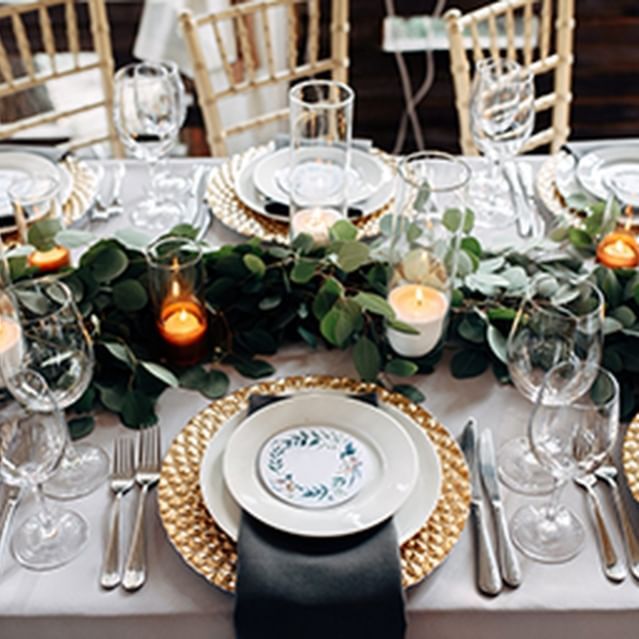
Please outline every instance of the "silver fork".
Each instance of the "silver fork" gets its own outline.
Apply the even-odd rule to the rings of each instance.
[[[631,573],[635,579],[639,579],[639,542],[633,530],[624,506],[617,481],[618,471],[612,459],[608,457],[602,466],[595,471],[595,475],[607,483],[611,490],[616,511],[622,532],[626,556]]]
[[[575,483],[587,491],[591,507],[591,511],[595,525],[600,551],[604,573],[609,580],[616,582],[622,581],[626,578],[627,574],[625,567],[618,557],[615,549],[604,518],[599,500],[594,489],[597,479],[594,474],[588,474],[574,479]]]
[[[126,563],[122,585],[127,590],[136,590],[144,585],[146,578],[146,557],[144,519],[146,497],[149,491],[159,481],[161,460],[160,449],[160,428],[155,426],[139,431],[138,462],[135,478],[140,487],[140,491],[136,516],[131,543]]]
[[[114,494],[111,510],[109,532],[100,579],[100,585],[107,590],[115,587],[121,582],[120,557],[120,515],[122,496],[131,489],[135,483],[134,468],[134,440],[129,437],[120,437],[114,440],[113,451],[113,468],[110,481],[110,487]]]

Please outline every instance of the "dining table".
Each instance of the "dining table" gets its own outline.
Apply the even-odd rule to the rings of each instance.
[[[234,636],[233,596],[212,586],[184,562],[169,541],[159,517],[155,491],[147,502],[148,581],[139,591],[103,590],[98,583],[107,533],[111,493],[106,483],[93,493],[72,503],[89,522],[90,538],[86,550],[70,564],[48,572],[32,572],[21,567],[5,548],[0,560],[0,639],[87,639],[176,639],[230,639]],[[474,544],[470,522],[445,561],[421,583],[406,590],[407,639],[472,639],[503,637],[522,639],[634,637],[639,627],[639,583],[629,575],[622,583],[613,583],[604,576],[585,493],[572,484],[563,489],[562,500],[577,513],[587,528],[584,551],[566,563],[552,565],[535,562],[520,555],[524,580],[518,588],[506,588],[496,597],[482,595],[476,586]],[[473,379],[455,379],[449,369],[450,352],[446,352],[433,373],[408,379],[425,394],[424,407],[458,439],[470,415],[476,418],[479,429],[491,429],[496,448],[513,436],[525,434],[531,405],[512,385],[500,385],[490,370]],[[309,374],[324,374],[358,378],[350,352],[293,343],[268,359],[276,370],[273,377]],[[211,402],[195,391],[170,388],[159,397],[158,410],[163,454],[190,418]],[[130,432],[112,414],[99,414],[89,440],[111,453],[114,437]],[[124,205],[141,194],[147,180],[147,168],[139,161],[127,160],[123,191]],[[214,218],[205,238],[213,246],[241,242],[242,238]],[[85,228],[103,238],[130,223],[125,214],[105,221],[86,222]],[[213,165],[221,160],[209,158],[183,158],[170,161],[171,171],[189,176],[199,164]],[[596,487],[602,499],[618,552],[622,553],[621,540],[606,485]],[[503,488],[504,506],[509,517],[522,505],[549,498],[521,496]],[[128,540],[137,502],[134,490],[124,498],[125,545]],[[485,243],[518,239],[514,227],[483,233]],[[639,508],[623,486],[623,496],[635,529],[639,531]],[[230,367],[222,367],[229,376],[231,391],[252,383]],[[14,518],[14,525],[24,519],[34,507],[30,496],[23,498]],[[545,156],[530,156],[525,159],[538,170]],[[100,162],[108,172],[112,167],[112,159]],[[267,630],[264,636],[277,636]]]

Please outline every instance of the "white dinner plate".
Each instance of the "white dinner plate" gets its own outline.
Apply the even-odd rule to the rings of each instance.
[[[288,149],[281,149],[275,152],[268,152],[247,163],[245,167],[234,176],[234,185],[236,194],[242,203],[250,209],[264,216],[279,221],[288,222],[288,216],[268,212],[264,209],[266,196],[255,187],[254,174],[256,166],[264,160],[270,158],[275,154],[284,151],[286,155],[280,156],[280,160],[288,161]],[[367,167],[371,167],[370,163],[374,162],[376,166],[381,168],[380,182],[376,183],[376,187],[368,198],[356,204],[357,208],[361,210],[363,215],[370,215],[388,204],[394,194],[395,188],[395,182],[392,169],[381,160],[368,153],[353,149],[352,154],[353,169],[358,170],[359,159],[363,157]],[[271,199],[287,204],[290,197],[280,189],[279,196]]]
[[[620,179],[626,174],[632,174],[639,175],[639,145],[619,145],[598,148],[584,155],[577,164],[576,171],[576,177],[581,186],[588,194],[601,200],[606,200],[608,196],[608,184],[612,181]],[[625,202],[635,206],[633,202]]]
[[[400,543],[404,543],[419,531],[434,509],[441,492],[441,471],[439,459],[432,443],[423,430],[402,411],[390,405],[381,403],[377,410],[385,413],[396,420],[410,438],[417,453],[419,470],[416,483],[405,502],[394,514],[394,521]],[[241,516],[241,509],[230,493],[224,481],[222,469],[224,452],[229,438],[244,418],[243,414],[236,414],[227,421],[210,441],[203,457],[200,468],[200,486],[205,505],[217,523],[233,540],[237,540]],[[344,394],[327,391],[310,391],[316,395],[320,395],[331,402],[336,398],[341,398]],[[347,508],[348,503],[340,507]]]
[[[349,205],[354,205],[371,197],[390,176],[386,166],[383,162],[371,154],[355,149],[351,149],[351,166],[348,176],[347,199]],[[253,179],[256,189],[274,201],[287,202],[289,198],[289,171],[290,151],[288,147],[268,153],[257,161],[253,173]],[[308,149],[308,155],[322,159],[322,149]]]
[[[7,192],[12,181],[21,176],[40,174],[51,176],[58,180],[60,184],[60,189],[58,198],[60,204],[64,204],[68,199],[72,191],[73,185],[72,177],[66,169],[39,155],[20,152],[0,152],[0,215],[12,215],[12,207]]]

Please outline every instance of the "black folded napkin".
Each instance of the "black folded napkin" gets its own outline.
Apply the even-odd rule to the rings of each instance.
[[[365,531],[337,538],[309,538],[278,531],[243,512],[238,542],[238,563],[235,610],[234,614],[237,639],[350,639],[362,637],[369,639],[402,639],[406,627],[398,543],[395,528],[391,518]],[[249,414],[283,397],[253,395],[250,399]],[[378,405],[374,393],[354,396],[363,401]]]

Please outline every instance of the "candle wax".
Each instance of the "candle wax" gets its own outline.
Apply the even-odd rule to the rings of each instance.
[[[177,346],[188,346],[199,342],[205,335],[207,328],[206,318],[198,304],[187,300],[183,300],[166,304],[162,309],[159,325],[160,332],[165,341]]]
[[[52,272],[69,265],[70,261],[70,253],[65,247],[57,246],[47,251],[35,251],[28,255],[28,262],[30,266],[38,268],[42,272]]]
[[[389,301],[399,319],[410,324],[414,322],[419,323],[426,321],[432,321],[446,314],[448,303],[446,298],[441,292],[431,287],[420,285],[410,284],[397,287],[390,292]]]
[[[639,264],[639,247],[633,235],[628,232],[618,232],[611,233],[603,238],[597,248],[597,258],[599,262],[611,268],[633,268]]]
[[[313,208],[300,210],[292,216],[291,223],[292,235],[296,236],[303,233],[311,235],[317,244],[324,244],[328,242],[329,238],[329,230],[338,220],[342,219],[342,215],[337,211],[330,209]]]

